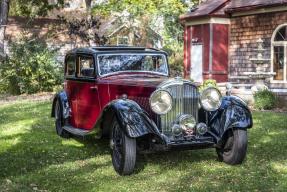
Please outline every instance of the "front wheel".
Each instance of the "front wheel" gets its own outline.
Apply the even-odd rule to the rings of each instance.
[[[121,175],[130,175],[133,171],[135,166],[136,160],[136,140],[128,137],[125,134],[120,128],[118,123],[116,119],[114,119],[113,122],[111,138],[112,158],[112,160],[113,166],[116,172]]]
[[[228,164],[232,165],[241,164],[245,158],[246,157],[247,149],[247,132],[248,131],[244,130],[234,129],[236,130],[232,130],[227,133],[227,137],[223,146],[221,147],[223,148],[217,148],[217,152],[219,159],[220,160]]]

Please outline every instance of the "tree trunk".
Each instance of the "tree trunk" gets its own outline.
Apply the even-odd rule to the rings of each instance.
[[[86,9],[87,15],[87,22],[93,23],[92,22],[91,19],[92,21],[91,6],[91,1],[93,0],[85,0]],[[93,31],[90,27],[90,29],[88,29],[89,40],[88,41],[89,46],[92,46],[94,43],[94,38]]]
[[[0,59],[4,57],[5,57],[4,48],[5,32],[7,23],[8,23],[9,4],[9,0],[1,0],[0,11]]]
[[[92,0],[85,0],[86,8],[87,12],[90,13],[91,11],[91,4]]]

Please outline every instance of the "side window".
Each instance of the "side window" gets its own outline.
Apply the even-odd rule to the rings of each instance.
[[[95,74],[94,61],[92,56],[78,56],[79,66],[78,78],[79,77],[95,77]]]
[[[65,75],[68,76],[75,76],[76,69],[76,65],[75,58],[74,56],[67,56],[66,61],[66,68]]]

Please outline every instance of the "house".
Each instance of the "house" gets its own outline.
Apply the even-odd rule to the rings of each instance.
[[[62,63],[66,52],[74,48],[79,47],[94,46],[93,42],[88,42],[81,38],[70,35],[66,27],[59,18],[58,16],[64,16],[67,18],[74,19],[85,18],[86,9],[84,0],[79,0],[73,1],[65,0],[65,8],[60,10],[52,10],[47,17],[41,17],[31,20],[28,18],[16,16],[9,16],[6,31],[4,47],[4,51],[9,55],[9,42],[16,41],[25,34],[25,35],[37,37],[46,43],[52,49],[57,49],[57,60]],[[107,45],[124,45],[143,46],[161,48],[163,40],[160,34],[157,33],[155,29],[153,29],[148,25],[143,25],[140,21],[132,22],[130,21],[128,15],[118,15],[105,19],[101,19],[99,29],[95,29],[100,37],[107,37],[108,40]],[[57,0],[48,0],[52,5]]]
[[[60,10],[56,9],[49,11],[47,17],[39,17],[32,20],[29,18],[18,16],[8,16],[8,23],[6,29],[5,39],[4,44],[4,52],[9,55],[9,42],[16,41],[24,35],[27,36],[33,36],[38,38],[45,42],[49,48],[58,50],[56,56],[58,61],[62,63],[64,59],[66,52],[76,47],[88,46],[88,43],[83,40],[79,38],[75,40],[69,35],[66,28],[62,25],[61,20],[57,17],[60,16],[67,15],[67,17],[72,18],[76,17],[80,15],[86,11],[85,0],[64,0],[64,8]],[[50,5],[56,4],[59,0],[48,0]]]
[[[117,17],[111,22],[106,24],[105,29],[102,33],[106,35],[108,42],[107,44],[112,45],[117,45],[138,46],[151,47],[161,49],[163,46],[163,40],[162,36],[158,33],[146,23],[143,23],[137,20],[133,21],[129,21],[129,19],[123,19],[123,17]]]
[[[180,18],[185,28],[184,35],[184,74],[186,78],[191,78],[197,81],[202,81],[205,79],[214,79],[220,82],[232,82],[244,88],[251,87],[256,90],[263,86],[267,86],[272,90],[279,93],[287,93],[287,0],[210,0],[206,0],[197,7],[192,9],[189,13],[184,14]]]
[[[118,13],[116,12],[109,16],[109,18],[105,20],[101,20],[102,25],[100,26],[99,33],[103,36],[107,37],[108,40],[107,45],[126,45],[137,46],[154,47],[159,49],[163,47],[163,39],[160,32],[164,26],[162,26],[163,22],[160,17],[156,21],[148,22],[143,23],[138,20],[133,18],[127,11],[125,11]],[[86,12],[86,0],[64,0],[64,8],[59,10],[54,10],[49,13],[49,18],[58,19],[57,15],[66,16],[73,18],[77,17],[82,14]],[[105,0],[90,0],[92,8],[94,5],[105,3]],[[49,0],[53,4],[58,0]],[[155,25],[151,25],[155,23]]]
[[[64,26],[62,26],[60,19],[46,18],[36,18],[31,21],[27,18],[16,16],[10,16],[8,19],[8,24],[6,30],[5,41],[4,45],[5,53],[9,55],[9,43],[15,41],[19,40],[23,35],[32,37],[36,37],[40,39],[47,44],[48,47],[52,49],[57,49],[57,53],[56,58],[59,62],[63,62],[66,52],[76,47],[81,47],[88,46],[88,43],[78,38],[75,40],[71,38]]]

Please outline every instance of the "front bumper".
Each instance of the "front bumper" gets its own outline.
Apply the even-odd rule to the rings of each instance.
[[[175,149],[179,150],[198,149],[206,148],[215,147],[216,143],[215,145],[214,138],[211,136],[193,136],[189,138],[185,138],[175,139],[162,134],[161,140],[162,139],[164,144],[163,145],[166,150],[170,150]]]
[[[170,143],[167,145],[167,149],[170,150],[184,150],[201,149],[210,148],[215,147],[215,146],[214,142],[209,142],[205,141],[207,142],[192,142],[176,143]]]

